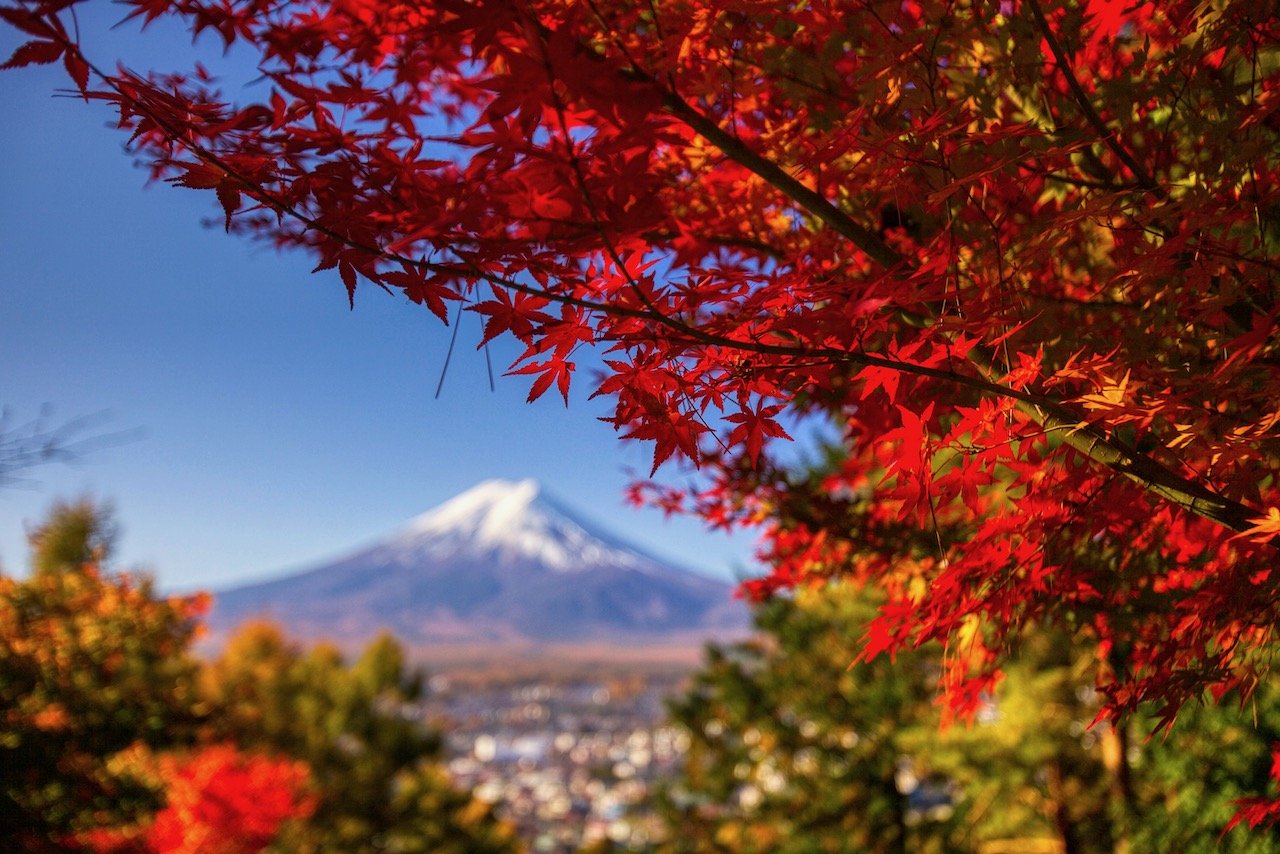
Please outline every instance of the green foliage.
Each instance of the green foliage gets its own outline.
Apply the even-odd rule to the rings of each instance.
[[[1243,711],[1229,702],[1188,707],[1169,734],[1143,738],[1151,718],[1116,726],[1095,720],[1103,701],[1093,689],[1098,654],[1059,632],[1041,628],[1022,636],[994,696],[986,699],[973,724],[940,729],[940,711],[934,701],[942,651],[933,646],[849,666],[860,633],[876,611],[876,600],[843,584],[768,602],[756,612],[761,638],[726,648],[712,648],[687,694],[671,705],[672,720],[688,734],[691,747],[682,775],[662,800],[671,851],[798,851],[1023,852],[1280,852],[1280,835],[1269,831],[1223,831],[1238,808],[1236,800],[1267,794],[1271,746],[1280,741],[1280,685],[1263,683]]]
[[[671,717],[692,739],[683,778],[665,799],[664,810],[672,829],[671,851],[772,851],[782,844],[806,851],[928,852],[959,849],[945,847],[954,816],[923,816],[896,784],[907,750],[904,738],[919,725],[937,726],[931,703],[935,671],[928,653],[904,653],[893,664],[885,657],[848,667],[853,636],[848,629],[871,618],[875,609],[868,600],[831,594],[799,593],[794,600],[776,600],[760,608],[756,621],[767,637],[725,649],[709,649],[707,664],[686,696],[672,703]]]
[[[488,807],[451,787],[441,767],[439,739],[412,715],[422,694],[422,678],[406,670],[402,648],[387,634],[375,640],[353,665],[347,666],[336,648],[321,645],[306,652],[288,642],[273,624],[255,623],[244,626],[228,643],[223,654],[204,674],[203,684],[218,734],[250,747],[284,752],[308,762],[320,800],[311,819],[285,828],[278,845],[283,851],[329,851],[478,852],[514,850],[511,832],[494,820]]]
[[[74,503],[56,503],[50,513],[50,517],[30,534],[32,571],[38,575],[76,569],[91,564],[101,565],[109,558],[116,538],[116,530],[108,508],[95,506],[89,499],[82,499]]]
[[[1145,820],[1134,825],[1134,851],[1176,851],[1185,854],[1275,854],[1280,851],[1280,833],[1275,829],[1236,829],[1220,839],[1218,833],[1238,810],[1236,800],[1268,794],[1271,748],[1280,742],[1280,684],[1274,678],[1262,684],[1248,702],[1241,704],[1236,696],[1228,696],[1219,703],[1188,704],[1183,710],[1173,731],[1166,736],[1157,733],[1140,746],[1138,791]]]
[[[1100,705],[1091,685],[1088,661],[1059,633],[1042,631],[1028,635],[1009,663],[995,699],[984,708],[972,726],[954,726],[943,731],[921,728],[909,737],[911,751],[935,773],[952,781],[968,805],[965,837],[978,851],[993,842],[1034,847],[1056,842],[1065,851],[1112,851],[1117,841],[1113,836],[1112,813],[1127,807],[1111,803],[1113,779],[1104,761],[1104,744],[1112,748],[1124,739],[1103,722],[1090,729]]]

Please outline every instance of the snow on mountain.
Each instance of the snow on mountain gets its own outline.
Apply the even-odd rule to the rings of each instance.
[[[446,643],[618,641],[696,635],[705,637],[739,633],[747,624],[746,607],[733,599],[730,585],[675,567],[583,519],[569,507],[541,490],[535,481],[486,481],[412,520],[380,540],[320,566],[271,581],[226,591],[216,597],[210,621],[215,631],[225,631],[244,618],[268,614],[298,634],[354,641],[387,627],[412,644]]]
[[[508,563],[531,559],[556,572],[583,572],[605,563],[642,570],[662,563],[575,518],[572,512],[542,492],[536,481],[489,480],[412,520],[382,548],[387,557],[410,560],[464,556],[489,557]]]

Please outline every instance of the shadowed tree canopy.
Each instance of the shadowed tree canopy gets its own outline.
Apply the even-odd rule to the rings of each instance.
[[[612,423],[625,438],[652,443],[655,469],[672,458],[700,468],[692,490],[659,490],[654,499],[725,525],[754,522],[776,507],[790,523],[767,529],[776,569],[757,594],[831,575],[878,584],[887,596],[864,641],[864,656],[934,639],[948,648],[942,685],[955,712],[970,713],[990,686],[1004,643],[1032,619],[1086,628],[1110,662],[1100,680],[1112,714],[1158,699],[1168,714],[1205,690],[1250,689],[1276,618],[1280,391],[1277,327],[1280,226],[1280,22],[1266,3],[1175,0],[831,0],[822,3],[767,0],[438,0],[413,4],[362,0],[129,0],[128,16],[145,23],[164,16],[256,53],[265,85],[226,95],[205,70],[116,70],[75,34],[69,0],[19,0],[2,17],[29,38],[7,65],[60,62],[85,98],[114,107],[134,153],[174,185],[212,192],[230,231],[309,254],[353,295],[364,283],[403,293],[448,323],[464,308],[486,317],[485,339],[508,333],[527,347],[512,369],[531,380],[530,399],[554,389],[567,397],[580,344],[602,344],[607,368],[592,390],[613,400]],[[823,478],[793,478],[777,462],[789,428],[809,419],[834,427],[844,447],[841,463]]]

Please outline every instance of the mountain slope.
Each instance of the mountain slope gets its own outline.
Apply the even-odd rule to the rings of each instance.
[[[216,634],[251,616],[270,615],[298,635],[356,642],[386,627],[410,644],[521,642],[625,642],[736,634],[747,626],[746,607],[732,599],[731,586],[672,566],[585,521],[559,501],[543,493],[535,482],[487,481],[422,515],[382,540],[332,562],[284,578],[225,591],[217,596],[210,623]]]

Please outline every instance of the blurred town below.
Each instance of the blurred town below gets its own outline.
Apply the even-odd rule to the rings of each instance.
[[[498,814],[514,823],[519,834],[536,851],[566,852],[606,843],[643,851],[665,835],[653,805],[656,788],[674,781],[680,763],[689,747],[689,737],[668,722],[666,705],[687,683],[692,664],[627,661],[558,663],[548,658],[540,665],[530,660],[513,669],[498,662],[435,673],[428,681],[426,696],[418,710],[423,722],[442,733],[446,764],[454,784],[495,807]]]

